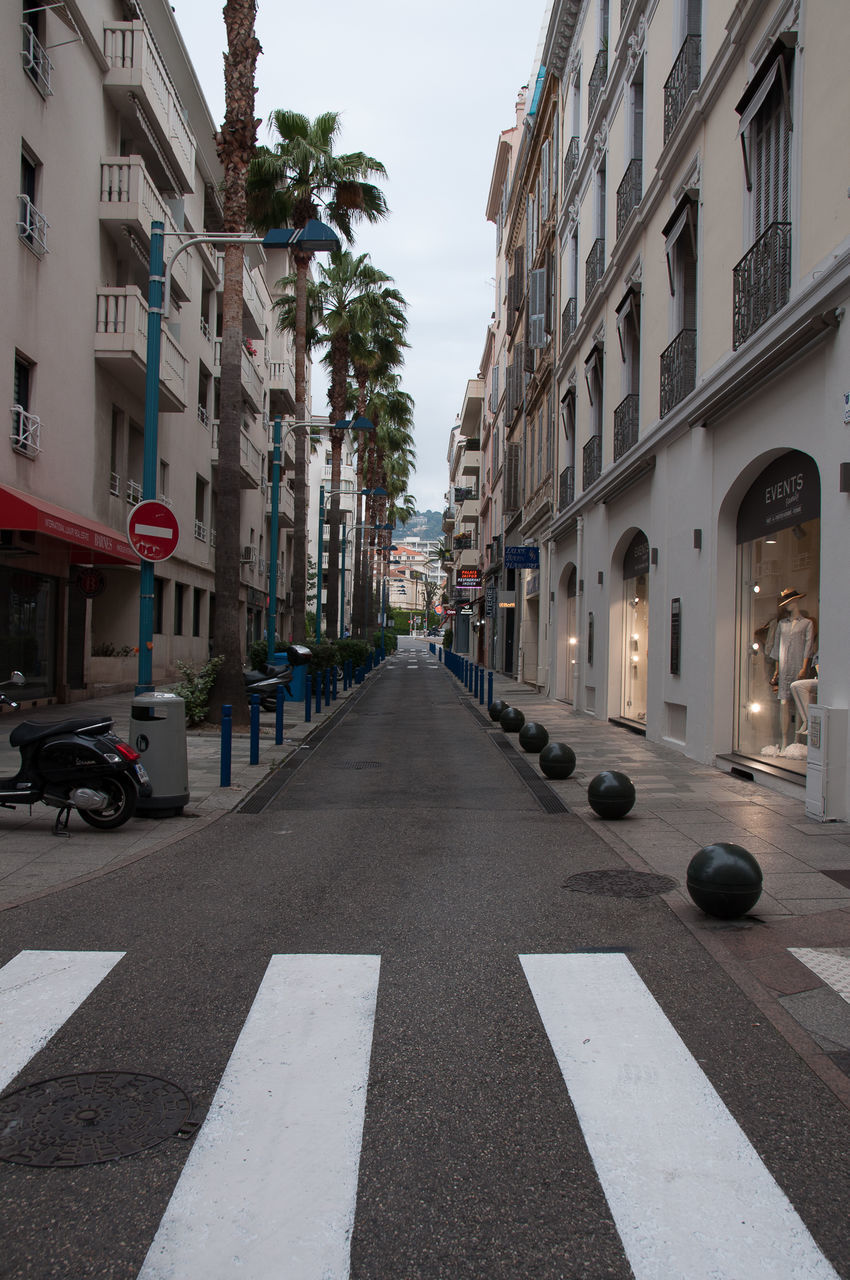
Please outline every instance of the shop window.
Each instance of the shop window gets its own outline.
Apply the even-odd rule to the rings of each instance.
[[[204,591],[198,588],[193,588],[192,637],[200,637],[201,633],[201,614]]]
[[[184,601],[187,587],[183,584],[175,582],[174,587],[174,636],[181,636],[183,633],[184,617]]]
[[[739,510],[737,532],[738,542],[736,704],[734,749],[738,753],[804,777],[806,769],[809,703],[817,700],[820,537],[820,482],[817,468],[810,456],[794,451],[776,460],[761,474],[746,495]]]
[[[649,547],[647,537],[642,533],[637,533],[625,553],[623,564],[623,618],[621,714],[623,718],[645,726],[647,715],[647,684],[649,621],[648,585],[649,581]]]

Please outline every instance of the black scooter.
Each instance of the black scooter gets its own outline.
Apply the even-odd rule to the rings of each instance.
[[[120,827],[134,815],[139,794],[151,795],[150,781],[137,752],[113,733],[111,718],[90,716],[53,723],[22,722],[13,729],[9,737],[10,744],[20,750],[21,761],[18,773],[11,777],[0,778],[0,807],[9,808],[41,802],[59,809],[53,829],[55,834],[66,834],[71,809],[76,809],[83,820],[96,829],[108,830]],[[1,689],[26,684],[25,677],[17,670],[0,688],[0,702],[14,708],[18,706]]]
[[[259,694],[261,708],[266,711],[272,711],[276,710],[277,690],[278,686],[287,687],[292,681],[292,668],[287,665],[278,666],[268,665],[262,670],[247,670],[243,672],[246,693],[250,701],[250,696],[255,693]]]

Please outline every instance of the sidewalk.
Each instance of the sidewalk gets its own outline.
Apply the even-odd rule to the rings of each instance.
[[[311,705],[311,722],[306,724],[304,702],[284,704],[284,743],[275,745],[275,714],[261,712],[259,765],[249,765],[250,743],[249,734],[233,733],[230,787],[220,787],[220,733],[188,729],[187,744],[190,801],[181,816],[166,818],[136,818],[114,831],[97,832],[72,812],[67,837],[52,834],[57,810],[38,803],[34,808],[0,809],[0,911],[114,869],[178,841],[215,821],[225,811],[235,808],[270,772],[296,752],[308,750],[310,736],[341,712],[360,685],[344,692],[339,682],[337,699],[317,713],[314,699]],[[87,714],[111,716],[116,734],[130,741],[130,710],[134,695],[130,692],[70,705],[26,710],[0,715],[0,775],[14,775],[19,765],[19,753],[9,745],[9,733],[22,720],[50,723]],[[365,679],[374,679],[380,668]]]
[[[850,1107],[850,823],[819,823],[806,817],[804,789],[788,795],[732,776],[712,766],[703,765],[627,729],[585,715],[494,672],[493,697],[520,709],[527,720],[544,724],[551,741],[565,741],[576,752],[577,766],[570,779],[549,783],[570,810],[589,825],[632,870],[670,876],[678,885],[663,896],[669,906],[830,1088]],[[740,844],[755,856],[764,873],[764,888],[758,903],[744,919],[722,920],[705,915],[692,901],[685,886],[688,863],[699,849],[718,840]],[[602,821],[587,803],[587,786],[596,773],[608,769],[626,773],[636,786],[636,805],[623,820]],[[486,715],[488,710],[446,669],[460,696]],[[517,751],[540,772],[536,757],[524,753],[515,735],[509,735]]]

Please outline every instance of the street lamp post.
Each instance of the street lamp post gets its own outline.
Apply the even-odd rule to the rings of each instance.
[[[370,489],[364,488],[356,491],[342,489],[329,491],[326,495],[324,485],[320,485],[319,492],[319,513],[318,536],[317,571],[316,632],[316,643],[320,643],[321,635],[321,617],[323,574],[323,552],[324,530],[325,498],[344,493],[379,496],[387,496],[387,491],[381,487]],[[345,421],[336,424],[337,429],[343,426],[351,426],[351,422]],[[357,430],[373,429],[372,424],[368,423],[368,427],[357,425]],[[358,419],[356,424],[369,422],[365,419]]]

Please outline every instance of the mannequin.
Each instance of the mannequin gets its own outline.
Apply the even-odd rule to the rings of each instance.
[[[783,750],[793,742],[792,721],[792,682],[808,680],[809,674],[809,664],[813,650],[814,622],[802,614],[799,603],[806,595],[787,587],[780,594],[778,601],[780,618],[776,631],[773,648],[769,656],[777,659],[778,665],[771,683],[776,690],[780,706],[780,719]]]
[[[811,661],[811,667],[816,675],[812,678],[802,679],[793,681],[790,687],[792,696],[799,715],[799,721],[796,735],[798,739],[808,737],[808,709],[810,704],[817,700],[818,678],[818,655],[814,654]]]

